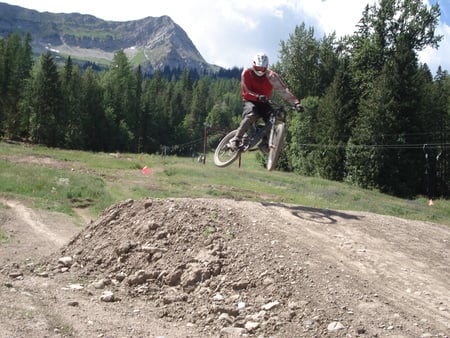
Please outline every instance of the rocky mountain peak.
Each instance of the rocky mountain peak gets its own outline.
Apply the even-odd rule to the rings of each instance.
[[[71,56],[74,60],[94,62],[98,64],[107,65],[111,62],[116,51],[123,49],[133,66],[141,65],[143,72],[151,73],[159,69],[168,68],[172,69],[185,68],[194,69],[200,72],[212,72],[220,68],[207,63],[183,29],[168,16],[154,17],[146,17],[140,20],[124,21],[105,21],[94,16],[77,13],[58,13],[40,12],[0,2],[0,37],[6,37],[15,31],[24,34],[29,32],[33,38],[32,45],[33,51],[37,54],[49,50],[61,56]]]

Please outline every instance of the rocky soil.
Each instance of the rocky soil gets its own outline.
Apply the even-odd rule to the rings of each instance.
[[[450,227],[443,225],[412,221],[366,213],[316,209],[295,205],[250,202],[225,199],[177,199],[127,200],[107,208],[96,220],[86,220],[86,226],[78,228],[65,216],[31,209],[22,202],[2,199],[5,208],[0,208],[0,232],[8,235],[0,243],[0,337],[353,337],[448,337],[450,330]]]

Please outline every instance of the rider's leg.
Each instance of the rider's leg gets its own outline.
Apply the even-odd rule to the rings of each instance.
[[[242,119],[237,131],[235,138],[241,139],[251,125],[259,119],[259,117],[254,114],[248,114]]]
[[[261,141],[258,146],[258,147],[262,153],[268,154],[270,149],[269,148],[269,132],[271,131],[267,131],[263,136],[261,139]],[[265,124],[269,123],[268,122],[268,118],[267,116],[263,118]]]
[[[255,111],[255,105],[254,103],[249,101],[245,101],[244,104],[243,118],[240,123],[239,127],[237,128],[237,132],[235,136],[231,141],[233,147],[239,147],[243,136],[252,124],[257,121],[260,117],[260,115],[256,112]]]

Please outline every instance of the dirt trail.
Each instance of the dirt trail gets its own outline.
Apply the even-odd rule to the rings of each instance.
[[[40,240],[45,240],[53,242],[56,248],[60,247],[68,242],[68,235],[74,235],[74,232],[68,234],[67,231],[58,231],[58,229],[51,229],[44,223],[46,220],[41,221],[39,215],[32,209],[28,208],[16,201],[4,201],[3,203],[7,206],[11,208],[15,214],[15,216],[27,225],[30,231],[35,233],[36,237],[40,238]]]
[[[72,220],[63,215],[34,210],[17,201],[2,201],[8,208],[0,209],[0,231],[10,239],[0,243],[0,327],[0,337],[167,337],[346,337],[448,337],[450,330],[450,228],[443,225],[412,221],[360,212],[332,211],[285,204],[249,202],[224,199],[169,199],[159,200],[126,201],[110,207],[98,218],[82,229],[77,228]],[[112,303],[99,300],[105,291],[111,291],[116,298]],[[62,257],[72,257],[72,265],[63,266],[57,261]]]
[[[294,247],[300,243],[307,246],[321,258],[319,264],[329,263],[343,274],[356,276],[381,297],[385,298],[389,304],[408,314],[408,318],[419,318],[443,323],[443,329],[450,330],[450,227],[365,213],[331,211],[295,206],[288,206],[272,204],[256,204],[249,203],[243,208],[250,209],[255,216],[265,214],[264,219],[271,220],[268,224],[275,232],[285,234],[285,241]]]

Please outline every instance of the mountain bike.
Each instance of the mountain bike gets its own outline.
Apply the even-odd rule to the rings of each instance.
[[[214,164],[219,167],[224,167],[228,166],[238,159],[244,152],[260,150],[259,147],[264,136],[267,135],[268,139],[267,170],[271,171],[276,167],[285,139],[285,127],[286,107],[277,103],[270,101],[271,108],[269,117],[266,123],[260,119],[254,123],[243,137],[241,145],[237,149],[233,147],[230,141],[235,137],[237,130],[233,130],[224,136],[216,148],[214,155]]]

